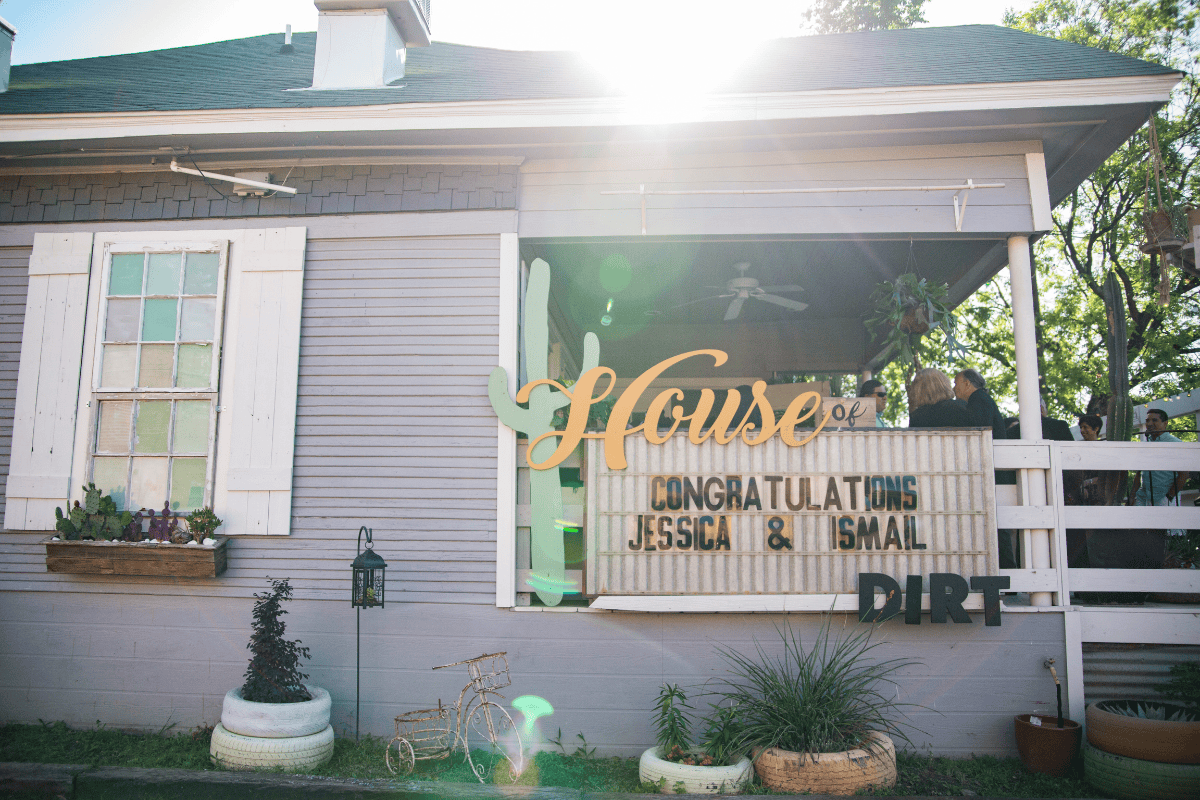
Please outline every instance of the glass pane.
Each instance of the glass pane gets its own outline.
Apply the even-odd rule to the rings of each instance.
[[[210,383],[212,360],[212,347],[208,345],[180,345],[179,352],[179,366],[176,386],[187,388],[208,388]]]
[[[213,341],[215,310],[215,298],[183,299],[182,317],[180,337],[181,341]]]
[[[216,294],[219,263],[219,255],[215,253],[189,253],[186,258],[184,294]]]
[[[141,299],[113,299],[108,301],[108,308],[105,337],[105,341],[137,341],[137,334]]]
[[[134,452],[141,453],[164,453],[168,451],[168,432],[171,402],[167,400],[143,400],[138,403]]]
[[[149,263],[146,295],[178,295],[180,291],[180,273],[182,265],[182,253],[173,253],[169,254],[150,254]]]
[[[136,345],[103,345],[102,366],[100,385],[104,387],[126,387],[130,388],[135,387]]]
[[[141,355],[141,365],[138,381],[138,385],[142,387],[171,387],[174,361],[174,345],[143,345]]]
[[[112,255],[109,288],[109,295],[141,295],[144,257],[140,254]]]
[[[145,303],[145,316],[142,327],[143,341],[174,341],[176,336],[176,317],[177,301],[173,299],[147,299]]]
[[[207,401],[181,401],[176,404],[173,453],[207,453],[211,403]]]
[[[171,470],[171,490],[170,497],[171,509],[177,511],[191,511],[204,507],[204,492],[206,473],[206,458],[174,458]]]
[[[129,458],[108,458],[96,457],[93,462],[93,474],[92,479],[103,495],[111,494],[119,511],[128,508],[127,497]]]
[[[143,508],[161,510],[168,497],[167,475],[168,471],[168,458],[134,458],[130,491],[130,509]]]
[[[99,412],[96,451],[102,453],[113,453],[128,454],[130,450],[131,430],[134,401],[101,401]]]

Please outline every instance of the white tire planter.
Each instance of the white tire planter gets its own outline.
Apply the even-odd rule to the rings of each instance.
[[[334,734],[332,726],[328,725],[320,732],[308,736],[281,738],[249,737],[230,732],[219,722],[215,727],[211,738],[210,757],[214,764],[227,769],[244,770],[281,768],[285,771],[301,771],[319,766],[331,759],[334,749]]]
[[[639,778],[645,782],[656,783],[665,778],[661,792],[665,794],[676,794],[676,784],[682,782],[686,793],[702,794],[735,793],[741,791],[754,775],[750,758],[742,757],[736,764],[721,766],[705,766],[689,765],[668,761],[662,758],[663,748],[656,747],[647,750],[642,754],[639,764]]]
[[[295,703],[262,703],[243,700],[241,688],[230,690],[224,698],[221,723],[228,732],[248,737],[277,738],[289,738],[309,736],[320,732],[330,725],[331,701],[329,693],[322,688],[305,684],[306,688],[312,696],[312,700]]]

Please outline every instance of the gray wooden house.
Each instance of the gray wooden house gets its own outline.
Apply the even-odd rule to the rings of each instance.
[[[0,577],[0,719],[147,728],[211,724],[244,670],[252,594],[283,575],[297,588],[288,630],[313,650],[309,671],[335,697],[334,728],[354,727],[354,643],[349,566],[361,524],[389,564],[386,608],[363,613],[363,730],[385,735],[395,714],[453,696],[461,683],[430,666],[503,649],[512,661],[513,693],[543,696],[556,710],[540,724],[613,753],[635,753],[651,743],[649,706],[661,682],[698,683],[722,671],[715,645],[747,649],[786,622],[809,634],[827,609],[853,627],[859,572],[1009,577],[1002,625],[984,625],[981,593],[969,595],[970,624],[884,624],[887,654],[919,658],[898,689],[915,704],[913,742],[943,754],[1012,753],[1011,715],[1048,708],[1055,696],[1043,659],[1065,665],[1073,716],[1083,716],[1086,641],[1200,646],[1191,609],[1090,610],[1069,606],[1069,582],[1136,580],[1065,569],[1059,462],[1089,454],[1039,440],[1027,246],[1050,227],[1050,210],[1166,102],[1179,74],[1156,65],[989,25],[780,39],[670,116],[614,92],[597,71],[568,53],[507,51],[430,42],[427,1],[320,0],[320,30],[135,54],[13,67],[0,110],[0,469],[6,474]],[[1003,447],[974,432],[935,452],[901,432],[828,432],[807,450],[733,443],[721,458],[629,440],[630,475],[925,472],[942,476],[941,501],[972,495],[926,552],[834,563],[824,556],[776,570],[753,560],[636,567],[595,540],[603,520],[634,514],[646,481],[598,497],[599,480],[617,484],[595,441],[573,454],[561,500],[570,529],[558,546],[566,599],[539,601],[529,532],[535,509],[524,446],[488,401],[489,373],[504,366],[512,394],[545,362],[549,378],[578,377],[588,332],[623,386],[660,361],[700,348],[724,351],[727,361],[690,359],[654,386],[730,388],[786,372],[869,372],[885,362],[863,323],[873,285],[911,268],[948,286],[956,304],[1007,265],[1013,279],[1016,334],[1024,440]],[[92,480],[131,509],[215,507],[229,537],[227,569],[215,578],[49,572],[46,544],[56,516]],[[527,352],[525,290],[536,261],[550,266],[546,352]],[[1025,529],[1025,564],[1002,573],[995,560],[995,527]],[[996,489],[989,478],[997,466],[1023,470],[1019,486]],[[1195,464],[1194,445],[1160,454]]]

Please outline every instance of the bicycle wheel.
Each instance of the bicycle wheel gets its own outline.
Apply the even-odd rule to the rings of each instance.
[[[396,737],[388,743],[385,753],[385,758],[388,769],[393,774],[401,774],[408,775],[412,773],[415,767],[415,753],[410,743],[402,737]]]
[[[502,706],[491,702],[484,702],[473,708],[468,715],[464,732],[467,759],[474,773],[481,783],[488,783],[497,768],[504,767],[505,777],[514,783],[524,768],[524,756],[518,730],[511,717]]]

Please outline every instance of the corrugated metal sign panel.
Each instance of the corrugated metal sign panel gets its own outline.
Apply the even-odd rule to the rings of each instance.
[[[752,448],[739,439],[722,446],[710,440],[695,446],[682,433],[657,446],[639,436],[626,438],[627,470],[608,470],[600,439],[588,442],[588,593],[614,595],[648,594],[779,594],[855,592],[860,572],[885,573],[904,585],[905,576],[944,571],[969,576],[997,575],[994,485],[990,431],[892,431],[824,432],[802,447],[789,447],[777,438]],[[871,497],[864,499],[862,486],[872,486]]]
[[[1109,699],[1148,700],[1164,700],[1155,688],[1165,685],[1171,678],[1169,669],[1176,664],[1200,660],[1200,645],[1083,643],[1083,658],[1084,693],[1086,702]]]

